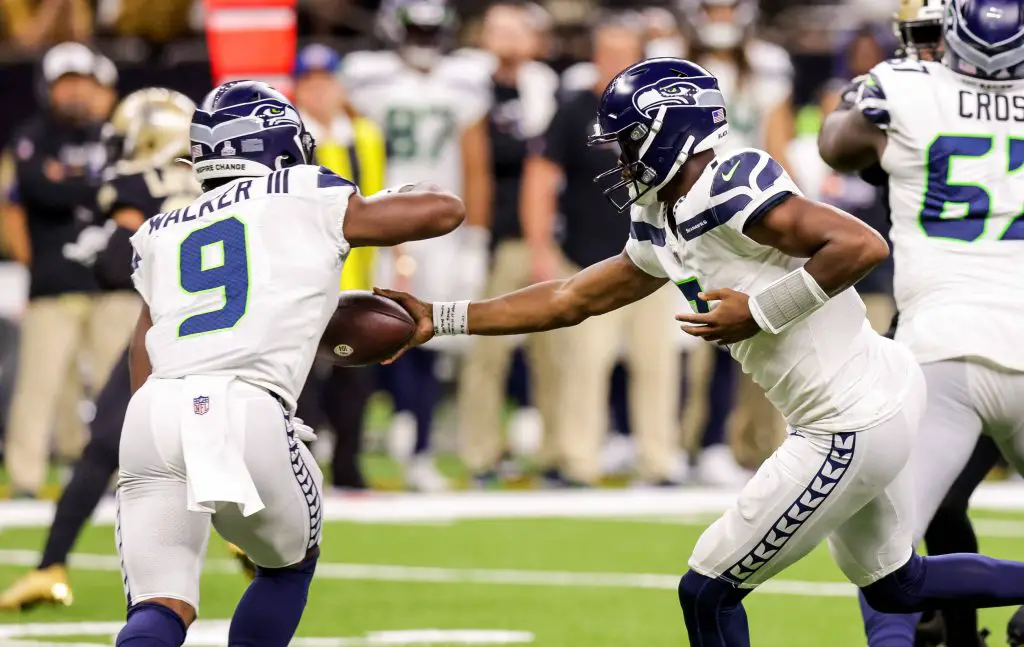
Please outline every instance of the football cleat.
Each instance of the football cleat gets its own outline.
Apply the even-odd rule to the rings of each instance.
[[[70,606],[74,599],[67,578],[66,569],[58,564],[44,569],[34,570],[21,577],[0,595],[0,610],[11,611],[25,610],[40,604],[49,604],[63,606]]]
[[[256,565],[246,554],[242,549],[232,543],[228,543],[227,546],[230,554],[238,561],[249,580],[255,579],[256,571]]]

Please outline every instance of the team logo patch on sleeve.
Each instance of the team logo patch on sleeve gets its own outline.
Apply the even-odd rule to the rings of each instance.
[[[195,415],[205,415],[209,410],[209,396],[199,396],[194,398],[193,399],[193,411]]]

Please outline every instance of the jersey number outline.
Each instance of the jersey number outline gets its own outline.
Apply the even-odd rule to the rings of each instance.
[[[245,224],[236,217],[230,217],[193,232],[181,242],[179,256],[179,282],[183,291],[189,294],[199,294],[215,290],[222,290],[224,306],[219,309],[191,316],[182,321],[178,328],[178,338],[233,329],[246,314],[249,298],[250,276],[248,260],[247,234]],[[204,266],[204,250],[216,245],[220,245],[222,262],[218,265],[211,267]]]
[[[993,153],[995,140],[993,136],[968,135],[938,135],[927,152],[926,186],[919,215],[919,223],[926,236],[973,242],[984,234],[991,211],[992,195],[983,185],[968,183],[954,183],[950,181],[951,161],[958,157],[980,160]],[[1018,172],[1024,164],[1024,139],[1012,137],[1008,140],[1007,173]],[[1022,212],[1012,219],[1000,236],[999,240],[1024,240],[1024,207]],[[942,218],[947,204],[967,205],[964,216],[954,218]]]
[[[679,288],[695,313],[703,314],[710,312],[709,304],[698,296],[703,290],[697,277],[691,277],[675,283]]]
[[[449,108],[442,106],[420,108],[395,107],[388,110],[386,116],[386,136],[389,159],[404,160],[424,159],[436,162],[457,129],[457,119]],[[429,123],[435,126],[427,132],[434,133],[434,139],[426,152],[422,151],[419,138],[427,135],[423,123]]]

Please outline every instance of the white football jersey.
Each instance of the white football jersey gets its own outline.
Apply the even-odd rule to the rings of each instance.
[[[973,356],[1012,370],[1024,371],[1024,260],[1024,84],[981,87],[938,63],[899,60],[882,63],[872,70],[871,87],[878,99],[872,119],[887,129],[888,143],[880,163],[889,176],[895,268],[895,294],[900,315],[896,338],[909,346],[921,363]]]
[[[443,57],[431,71],[423,72],[411,68],[395,51],[355,52],[345,57],[342,75],[351,101],[359,112],[378,123],[385,133],[388,149],[387,178],[391,186],[428,181],[463,197],[464,172],[460,142],[464,131],[485,117],[490,107],[492,95],[489,74],[476,61],[459,57]],[[416,270],[409,284],[401,285],[395,273],[390,250],[381,250],[380,261],[375,264],[375,284],[386,287],[403,287],[430,301],[453,301],[472,294],[460,253],[463,248],[461,231],[446,236],[403,244],[402,251],[416,261]],[[435,345],[459,343],[453,339],[431,342]]]
[[[423,72],[411,68],[395,51],[355,52],[345,58],[342,75],[350,99],[357,111],[379,124],[388,142],[388,181],[390,185],[427,181],[435,183],[462,196],[463,174],[461,150],[461,135],[470,126],[482,119],[490,108],[491,94],[489,77],[478,64],[456,57],[443,57],[431,71]]]
[[[669,211],[667,204],[633,208],[630,238],[625,251],[636,265],[649,274],[674,281],[695,312],[708,312],[708,305],[696,297],[699,292],[728,288],[749,294],[756,293],[806,262],[755,242],[744,233],[746,227],[800,191],[778,162],[762,151],[747,149],[716,159],[706,169],[689,193]],[[865,306],[852,287],[832,298],[826,305],[779,335],[763,332],[729,347],[731,354],[761,387],[793,428],[822,433],[852,432],[872,427],[898,412],[914,363],[907,349],[874,333],[865,317]]]
[[[356,191],[355,185],[320,166],[295,166],[263,177],[240,179],[206,193],[186,207],[152,217],[131,239],[135,252],[134,284],[150,309],[153,325],[145,340],[154,378],[178,378],[194,375],[233,376],[274,392],[294,409],[323,332],[336,307],[341,269],[350,248],[341,230],[349,199]]]

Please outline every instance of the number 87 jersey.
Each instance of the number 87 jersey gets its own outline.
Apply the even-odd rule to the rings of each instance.
[[[133,281],[149,308],[153,324],[145,340],[154,378],[179,378],[191,375],[233,376],[274,392],[294,409],[323,332],[336,307],[340,275],[349,247],[343,236],[342,223],[354,185],[320,166],[295,166],[263,176],[236,180],[206,193],[186,207],[152,217],[131,239],[135,251]]]
[[[938,63],[898,60],[881,63],[871,71],[860,110],[887,132],[888,142],[880,163],[888,174],[895,267],[895,294],[900,315],[897,339],[909,345],[920,363],[967,357],[981,358],[1012,370],[1024,371],[1024,344],[1019,343],[1024,329],[1024,82],[981,84]]]

